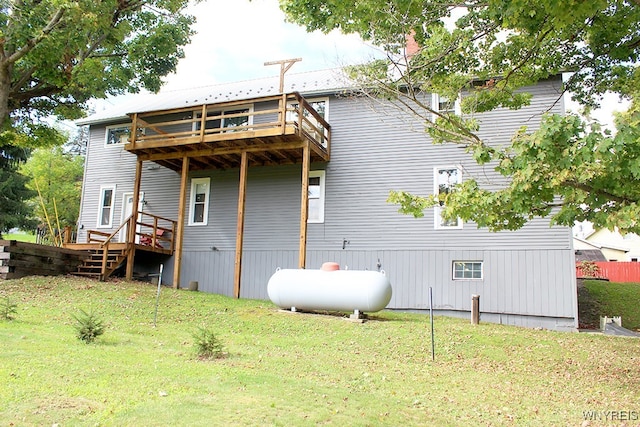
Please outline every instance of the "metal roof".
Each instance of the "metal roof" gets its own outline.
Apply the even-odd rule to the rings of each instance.
[[[137,113],[209,104],[255,98],[279,94],[279,76],[183,89],[161,92],[157,94],[145,94],[133,95],[131,99],[77,121],[77,125],[85,125],[128,120],[128,113]],[[319,71],[285,74],[284,89],[285,93],[294,92],[299,92],[304,96],[310,96],[330,93],[350,89],[352,86],[342,69],[328,69]]]

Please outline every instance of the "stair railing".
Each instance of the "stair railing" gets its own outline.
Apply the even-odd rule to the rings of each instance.
[[[130,234],[128,233],[125,241],[126,247],[123,253],[125,259],[131,256],[136,245],[135,241],[139,237],[147,240],[152,248],[167,249],[173,254],[175,242],[174,236],[177,226],[177,222],[173,220],[145,212],[139,212],[139,220],[135,221],[132,214],[124,220],[115,231],[110,234],[102,231],[92,230],[87,230],[87,243],[99,244],[97,251],[102,251],[100,280],[104,280],[113,272],[108,270],[110,245],[116,237],[126,226],[128,230],[136,230],[133,234],[135,236],[134,241],[130,241]],[[138,227],[152,230],[150,233],[139,231]],[[142,221],[146,217],[150,217],[153,221]],[[164,224],[160,225],[161,220]]]
[[[127,219],[120,224],[120,226],[103,241],[99,244],[102,251],[101,280],[105,280],[107,276],[107,269],[109,250],[109,245],[116,235],[122,230],[124,226],[128,224],[129,227],[134,226],[133,221],[133,215],[130,215]],[[127,240],[127,256],[129,256],[129,246],[132,244]]]

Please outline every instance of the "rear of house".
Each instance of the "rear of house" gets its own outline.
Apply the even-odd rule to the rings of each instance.
[[[324,261],[334,261],[349,269],[384,270],[394,287],[389,309],[425,310],[429,308],[429,288],[433,288],[434,310],[445,315],[469,316],[472,294],[480,295],[481,321],[569,330],[577,327],[577,302],[571,229],[564,227],[550,227],[548,220],[534,220],[519,231],[493,233],[469,223],[443,222],[436,207],[419,219],[399,214],[396,207],[386,202],[390,190],[404,190],[422,195],[445,190],[468,177],[480,177],[491,186],[501,182],[490,166],[478,166],[458,145],[433,145],[420,122],[389,105],[375,104],[363,97],[346,95],[340,80],[327,71],[287,76],[287,91],[298,91],[330,125],[330,158],[312,157],[308,172],[307,227],[301,227],[303,161],[279,151],[252,156],[243,186],[239,167],[216,146],[208,154],[223,153],[211,161],[192,162],[187,175],[185,209],[180,213],[181,181],[180,162],[158,153],[146,156],[126,149],[132,119],[124,114],[194,105],[192,112],[171,110],[177,124],[185,115],[196,121],[201,111],[214,110],[219,102],[238,101],[204,126],[259,128],[258,111],[270,112],[276,108],[275,102],[261,97],[277,93],[277,78],[204,88],[157,98],[155,103],[97,114],[83,121],[91,126],[80,214],[78,243],[86,239],[87,230],[114,231],[133,211],[137,159],[157,159],[142,162],[138,209],[170,219],[183,218],[182,250],[168,258],[136,257],[136,270],[152,271],[163,261],[167,278],[172,277],[179,256],[179,284],[184,287],[196,280],[201,291],[234,296],[234,274],[239,274],[239,297],[267,299],[267,281],[277,268],[298,268],[302,259],[307,268],[319,268]],[[518,111],[498,110],[481,115],[481,136],[493,144],[507,144],[514,131],[524,125],[535,130],[544,111],[562,112],[560,77],[528,89],[534,96],[531,105]],[[139,135],[161,134],[151,122],[135,126]],[[302,231],[305,235],[304,257],[300,254]],[[245,218],[239,231],[239,206]],[[201,132],[200,127],[190,126],[186,132]],[[241,251],[237,253],[240,232]]]

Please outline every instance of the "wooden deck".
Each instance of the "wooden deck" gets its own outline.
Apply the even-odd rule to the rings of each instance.
[[[180,195],[178,199],[178,218],[173,224],[171,235],[171,250],[174,255],[173,286],[177,289],[180,285],[184,229],[186,218],[189,175],[191,171],[238,168],[239,174],[235,266],[234,271],[234,295],[239,299],[242,258],[243,235],[248,168],[256,166],[301,164],[299,267],[306,267],[306,253],[309,171],[312,162],[329,162],[331,147],[331,127],[319,112],[297,92],[227,102],[206,103],[178,108],[132,113],[128,139],[123,148],[137,157],[133,194],[133,218],[137,217],[144,162],[152,162],[180,173]],[[116,258],[126,257],[126,276],[129,280],[133,275],[135,253],[139,246],[131,244]],[[101,277],[106,278],[114,261],[110,261],[109,247],[111,243],[102,245],[103,260]],[[134,242],[138,233],[129,231],[127,241]],[[150,246],[154,248],[157,242],[155,230],[150,235],[153,240]],[[114,236],[117,231],[107,238],[115,244]]]
[[[297,92],[275,96],[255,98],[241,101],[206,104],[182,108],[130,114],[132,122],[131,129],[137,129],[130,136],[124,148],[137,156],[139,161],[151,161],[176,171],[181,171],[183,157],[189,157],[191,170],[240,168],[242,153],[246,153],[249,166],[258,166],[303,163],[303,148],[310,147],[311,161],[328,161],[330,157],[330,126],[318,112]],[[255,105],[275,105],[276,108],[254,110]]]
[[[140,212],[135,216],[139,219],[135,222],[133,214],[114,231],[110,233],[94,230],[87,230],[87,243],[74,243],[68,242],[64,244],[64,248],[79,251],[83,251],[89,255],[73,274],[97,278],[101,280],[105,280],[126,262],[132,273],[135,255],[137,251],[141,251],[169,256],[173,254],[175,249],[174,237],[176,233],[177,223],[173,220],[144,212]],[[126,242],[118,242],[117,238],[121,233],[126,236]]]

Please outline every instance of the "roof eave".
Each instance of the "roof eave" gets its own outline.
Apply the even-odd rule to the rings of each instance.
[[[107,124],[121,122],[126,121],[130,121],[129,115],[124,115],[122,116],[118,116],[91,120],[87,118],[83,119],[76,120],[74,123],[78,126],[92,125],[101,124]]]

